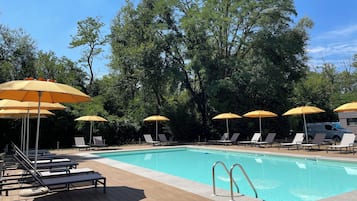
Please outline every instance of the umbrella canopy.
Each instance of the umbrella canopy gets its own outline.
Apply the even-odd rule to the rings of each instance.
[[[31,109],[33,110],[17,109],[1,109],[0,112],[0,116],[6,116],[19,117],[23,117],[28,115],[33,116],[38,114],[38,110],[36,109],[37,110]],[[53,115],[55,114],[47,110],[41,109],[40,111],[40,115]]]
[[[347,103],[340,106],[333,110],[336,112],[350,112],[357,111],[357,102],[349,102],[351,103]]]
[[[89,142],[89,146],[91,146],[91,142],[93,130],[93,123],[94,121],[101,122],[106,122],[108,121],[104,118],[99,116],[91,115],[93,116],[82,116],[78,118],[75,119],[75,121],[90,121],[90,129]]]
[[[161,121],[169,121],[169,118],[166,117],[161,115],[154,115],[147,117],[142,121],[155,121],[156,125],[156,139],[154,140],[158,141],[158,122]]]
[[[304,128],[305,132],[306,141],[308,144],[308,138],[307,131],[306,120],[305,115],[308,114],[320,113],[325,112],[325,111],[317,107],[313,106],[301,106],[299,107],[293,108],[284,113],[283,116],[290,115],[303,115],[304,124]]]
[[[264,110],[254,110],[256,111],[252,111],[247,113],[243,115],[244,117],[253,118],[259,118],[259,125],[260,133],[262,134],[261,118],[275,117],[278,116],[278,115],[272,112]]]
[[[40,114],[41,102],[58,103],[62,102],[71,103],[89,101],[90,97],[78,90],[70,86],[63,84],[57,83],[52,80],[44,80],[42,79],[38,80],[28,79],[26,80],[16,80],[7,82],[0,84],[0,99],[9,99],[21,101],[31,101],[38,102],[38,111],[36,139],[35,150],[35,169],[37,169],[38,140],[39,140]]]
[[[38,108],[38,102],[24,101],[21,102],[21,101],[6,99],[2,99],[4,100],[0,100],[0,109],[29,109],[29,110]],[[41,103],[41,109],[50,110],[64,110],[66,107],[63,105],[59,103],[51,103],[43,102],[45,103]]]
[[[228,135],[229,135],[229,125],[228,120],[230,119],[243,118],[237,114],[229,112],[230,113],[222,113],[217,115],[212,118],[214,120],[225,119],[226,121],[226,127]]]
[[[39,102],[39,99],[41,102],[56,103],[72,103],[89,101],[90,97],[77,89],[65,84],[57,83],[53,81],[41,80],[15,80],[0,84],[0,99],[8,99],[22,101],[28,101]]]

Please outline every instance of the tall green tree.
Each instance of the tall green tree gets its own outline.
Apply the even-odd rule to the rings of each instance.
[[[93,65],[94,58],[98,55],[103,52],[103,48],[107,42],[107,37],[102,34],[101,30],[105,23],[101,22],[99,17],[95,18],[91,17],[87,17],[86,19],[78,22],[77,25],[77,35],[72,36],[72,40],[70,43],[70,48],[75,48],[84,45],[85,49],[80,60],[90,71],[89,86],[91,86],[94,80]]]
[[[170,1],[156,0],[144,0],[135,8],[129,3],[121,10],[116,18],[112,27],[111,44],[113,51],[111,67],[118,73],[123,89],[123,93],[127,93],[128,102],[134,102],[147,88],[155,95],[142,97],[141,102],[146,104],[149,97],[156,98],[156,105],[160,107],[160,97],[155,91],[165,94],[165,89],[169,88],[178,94],[184,94],[188,92],[202,122],[201,133],[208,134],[209,128],[209,116],[216,112],[230,110],[242,112],[253,107],[271,107],[285,105],[295,82],[305,76],[306,68],[306,60],[305,49],[308,38],[307,30],[312,24],[310,20],[305,18],[294,26],[291,16],[296,14],[293,2],[284,0],[274,1],[265,0],[261,1],[250,0],[246,1],[214,0],[203,1],[199,0],[189,1],[174,0]],[[175,76],[167,76],[167,72],[171,73]],[[162,81],[162,77],[166,77],[166,81]],[[130,87],[123,87],[126,83]]]

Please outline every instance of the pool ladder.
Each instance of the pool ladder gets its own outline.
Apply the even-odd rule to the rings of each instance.
[[[240,194],[239,188],[237,184],[233,178],[233,172],[234,168],[238,167],[241,171],[245,177],[249,184],[253,190],[255,194],[255,197],[258,198],[258,195],[256,190],[253,184],[249,178],[242,165],[237,163],[232,165],[229,171],[228,170],[227,166],[221,161],[218,161],[214,163],[212,167],[213,188],[213,193],[214,197],[216,195],[215,180],[215,168],[218,164],[222,165],[226,172],[229,176],[230,182],[230,187],[231,201],[234,201],[233,187],[233,183],[235,186],[238,194],[239,192]]]

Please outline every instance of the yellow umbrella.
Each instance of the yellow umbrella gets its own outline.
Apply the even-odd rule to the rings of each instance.
[[[308,138],[307,131],[306,120],[305,115],[308,114],[320,113],[325,112],[325,111],[317,107],[313,106],[301,106],[299,107],[293,108],[284,113],[283,116],[290,115],[303,115],[304,124],[304,128],[305,132],[306,141],[308,144]]]
[[[1,109],[0,112],[0,118],[5,119],[22,119],[21,132],[21,150],[25,152],[26,149],[26,154],[28,154],[29,144],[29,135],[26,136],[26,127],[27,129],[27,134],[29,131],[29,118],[33,118],[37,117],[38,110],[16,109]],[[47,110],[40,110],[41,118],[43,118],[47,116],[48,115],[54,115],[53,113]],[[27,123],[27,127],[25,124],[25,119],[28,119]]]
[[[37,109],[38,107],[38,102],[25,101],[21,101],[6,99],[2,99],[4,100],[0,100],[0,109]],[[41,103],[41,109],[50,110],[62,110],[66,108],[65,106],[59,103],[51,103],[43,102],[45,103]]]
[[[229,135],[229,125],[228,120],[230,119],[243,118],[237,114],[229,112],[230,113],[222,113],[213,117],[212,119],[215,120],[221,119],[225,119],[226,121],[226,127],[228,135]]]
[[[351,103],[347,103],[340,106],[333,110],[336,112],[348,112],[357,111],[357,102],[349,102]]]
[[[75,119],[75,121],[90,121],[90,130],[89,143],[89,147],[91,144],[92,135],[93,129],[93,122],[95,121],[102,122],[106,122],[108,121],[104,118],[99,116],[91,115],[93,116],[83,116]]]
[[[256,111],[252,111],[247,113],[243,115],[244,117],[255,118],[259,118],[259,126],[260,132],[262,135],[261,119],[262,118],[275,117],[278,115],[274,113],[269,111],[261,110],[254,110]]]
[[[36,109],[38,108],[38,103],[36,102],[25,101],[21,102],[21,101],[6,99],[2,99],[4,100],[0,100],[0,109],[23,109],[27,110]],[[26,136],[25,135],[25,131],[27,134],[27,140],[24,140],[21,138],[21,143],[25,142],[27,150],[26,153],[28,153],[29,145],[29,118],[34,115],[36,114],[31,114],[29,113],[25,116],[21,115],[23,123],[22,125],[23,127],[21,134],[21,137]],[[66,108],[65,106],[59,103],[46,103],[46,102],[41,104],[41,109],[50,110],[62,110]],[[22,150],[24,150],[24,145],[21,145]]]
[[[146,121],[155,121],[156,123],[156,142],[158,139],[158,121],[169,121],[169,118],[166,117],[161,115],[153,115],[148,117],[147,117],[143,120]]]
[[[27,115],[28,113],[31,116],[37,115],[38,114],[38,110],[34,110],[18,109],[1,109],[0,112],[0,116],[10,116],[8,115],[15,117],[22,117]],[[40,115],[53,115],[55,114],[47,110],[41,109],[40,111]]]
[[[37,168],[38,140],[39,140],[40,114],[41,102],[58,103],[62,102],[69,103],[82,102],[91,100],[89,96],[74,88],[70,86],[63,84],[57,83],[52,80],[43,80],[45,79],[36,80],[30,79],[24,80],[16,80],[7,82],[0,84],[0,99],[9,99],[23,101],[31,101],[38,102],[38,111],[36,139],[35,152],[35,162],[34,166],[36,170]]]

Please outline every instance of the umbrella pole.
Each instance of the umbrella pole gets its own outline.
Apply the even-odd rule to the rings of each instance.
[[[229,122],[228,121],[230,120],[226,119],[226,127],[228,135],[228,140],[229,138]]]
[[[24,151],[24,126],[25,128],[24,124],[25,122],[24,121],[24,117],[22,117],[22,121],[21,124],[22,122],[21,127],[21,136],[20,143],[21,141],[20,146],[22,151]]]
[[[37,169],[37,165],[38,151],[38,146],[39,136],[40,120],[40,110],[41,100],[42,92],[40,91],[38,91],[38,107],[37,124],[36,138],[35,151],[35,162],[34,167],[35,171]]]
[[[26,134],[27,132],[26,141],[26,154],[28,157],[29,147],[29,137],[30,133],[29,129],[30,123],[29,125],[30,119],[29,108],[28,110],[27,117],[26,129],[27,128]]]
[[[156,141],[158,141],[158,121],[156,121]]]
[[[263,135],[262,131],[261,120],[261,116],[259,116],[259,124],[260,134],[261,136]],[[261,141],[261,139],[262,137],[261,138],[260,136],[259,141]]]
[[[306,141],[306,143],[308,143],[308,139],[307,128],[305,114],[303,113],[304,126]]]
[[[93,121],[90,121],[90,131],[89,142],[89,146],[91,146],[92,139],[93,125]]]

